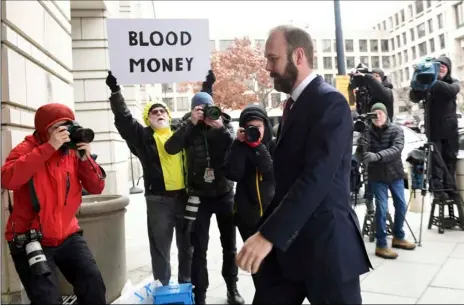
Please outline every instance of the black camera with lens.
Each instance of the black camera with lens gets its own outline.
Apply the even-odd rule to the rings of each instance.
[[[377,113],[375,112],[369,112],[371,113],[367,113],[359,115],[354,123],[354,131],[361,133],[365,132],[369,128],[369,124],[372,120],[376,120],[378,117]]]
[[[64,144],[65,147],[71,149],[77,149],[77,143],[91,143],[94,139],[95,134],[93,130],[88,128],[83,128],[78,122],[74,121],[68,121],[63,124],[60,126],[65,126],[70,135],[69,136],[71,141],[67,143]]]
[[[355,70],[349,74],[350,76],[349,87],[352,88],[357,88],[366,87],[365,79],[364,77],[360,75],[356,75],[356,73],[368,74],[373,72],[366,66],[361,63],[355,68]]]
[[[261,135],[259,128],[255,126],[249,126],[244,130],[245,136],[245,138],[247,142],[252,143],[256,142],[260,139]]]
[[[31,229],[26,232],[22,234],[14,236],[13,242],[14,246],[20,249],[24,249],[32,274],[37,277],[42,276],[48,276],[52,273],[45,254],[40,243],[43,237],[42,233],[34,229]]]
[[[203,109],[204,117],[213,120],[217,120],[221,117],[222,113],[222,112],[219,107],[212,105],[205,105]]]

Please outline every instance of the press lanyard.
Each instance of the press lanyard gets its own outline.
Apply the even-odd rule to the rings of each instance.
[[[204,128],[203,132],[204,142],[205,140],[206,156],[207,164],[208,168],[212,167],[210,165],[210,159],[209,152],[208,143],[206,135],[206,132]]]

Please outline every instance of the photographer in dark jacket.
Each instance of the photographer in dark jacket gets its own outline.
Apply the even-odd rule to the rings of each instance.
[[[376,220],[376,236],[377,242],[375,254],[380,257],[388,259],[394,259],[399,255],[387,246],[386,222],[388,207],[388,190],[392,194],[395,210],[392,247],[408,250],[413,250],[416,245],[405,240],[405,233],[403,229],[406,212],[406,203],[404,193],[404,182],[403,178],[404,172],[401,155],[404,145],[404,136],[402,128],[392,123],[388,118],[388,113],[385,106],[381,102],[373,105],[371,111],[377,113],[378,117],[373,123],[367,134],[367,138],[360,137],[356,154],[357,158],[368,164],[368,180],[374,194],[376,206],[375,216]],[[367,145],[369,151],[360,156],[360,147]]]
[[[245,304],[237,289],[238,269],[235,261],[236,253],[236,232],[233,211],[233,182],[226,178],[224,168],[225,155],[234,138],[234,132],[230,122],[230,116],[222,113],[216,121],[207,116],[204,111],[205,107],[210,107],[214,105],[212,95],[205,92],[212,92],[212,85],[215,79],[211,70],[204,85],[203,91],[195,94],[192,99],[191,106],[192,111],[184,116],[173,136],[166,142],[165,149],[170,154],[176,154],[185,149],[187,157],[188,171],[187,183],[189,196],[198,196],[200,201],[191,238],[194,249],[192,264],[192,282],[194,286],[195,304],[205,304],[206,298],[206,292],[209,285],[207,265],[207,255],[209,236],[210,222],[212,214],[216,214],[223,252],[223,261],[222,274],[227,286],[227,299],[230,304]]]
[[[147,207],[147,225],[152,263],[153,278],[160,280],[163,285],[168,285],[171,277],[170,252],[175,227],[178,252],[179,269],[178,278],[179,283],[190,282],[192,251],[189,235],[183,228],[184,223],[183,218],[187,201],[184,179],[184,158],[182,150],[174,155],[168,154],[164,148],[164,143],[172,136],[170,112],[166,104],[159,102],[147,104],[143,111],[143,117],[146,127],[140,124],[131,114],[126,104],[120,88],[115,77],[109,72],[106,82],[112,93],[109,99],[115,120],[115,125],[120,134],[127,144],[131,152],[138,157],[142,165]]]
[[[226,158],[225,169],[226,167],[226,177],[233,181],[237,182],[235,198],[235,215],[236,223],[243,240],[244,241],[256,232],[256,226],[264,211],[274,196],[274,186],[273,165],[271,155],[275,145],[272,135],[272,129],[265,109],[257,105],[248,105],[241,113],[239,120],[240,129],[237,132],[237,138],[231,146]],[[257,140],[251,139],[247,139],[246,129],[251,128],[260,133],[252,136],[259,136]]]
[[[376,103],[380,103],[384,104],[388,112],[389,119],[392,120],[394,112],[393,104],[394,100],[393,91],[393,86],[388,80],[384,73],[382,69],[372,69],[372,73],[364,73],[356,72],[352,75],[363,77],[367,88],[371,96],[371,101],[367,108],[369,109]],[[356,95],[357,88],[350,88],[354,90],[354,94]]]
[[[440,64],[440,70],[438,79],[430,89],[431,97],[424,107],[428,107],[428,115],[429,123],[426,122],[426,133],[429,138],[428,140],[434,143],[437,151],[439,151],[448,170],[452,179],[450,180],[441,165],[435,154],[434,154],[432,170],[432,187],[434,191],[434,197],[443,200],[459,196],[456,190],[455,180],[457,156],[459,150],[458,139],[458,124],[456,112],[456,99],[460,89],[459,82],[451,77],[451,60],[447,57],[441,56],[436,59]],[[410,90],[410,97],[411,101],[416,103],[426,98],[424,92],[420,91]],[[447,190],[446,192],[441,190]]]

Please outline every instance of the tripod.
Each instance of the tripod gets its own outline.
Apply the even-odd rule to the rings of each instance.
[[[440,219],[438,222],[439,233],[444,233],[444,225],[443,206],[448,205],[450,214],[453,214],[451,206],[455,203],[458,207],[459,219],[459,223],[454,219],[446,219],[447,220],[455,220],[453,221],[447,223],[446,227],[449,228],[459,225],[464,231],[464,218],[463,207],[464,203],[457,190],[455,177],[452,177],[444,161],[440,152],[437,148],[436,144],[430,141],[430,115],[429,110],[431,98],[431,93],[430,88],[425,91],[425,99],[423,100],[424,110],[424,119],[427,141],[424,145],[424,166],[425,172],[421,190],[422,199],[419,238],[418,246],[422,246],[423,219],[426,192],[434,193],[438,191],[442,192],[451,191],[456,191],[456,196],[450,200],[442,200],[435,197],[432,203],[432,208],[430,216],[428,229],[430,229],[433,222],[435,202],[436,200],[440,206]],[[432,182],[432,170],[435,166],[440,166],[446,176],[447,181],[453,181],[453,189],[436,189]],[[455,218],[454,215],[449,215],[453,218]],[[433,163],[437,161],[437,165]],[[455,202],[456,200],[460,202]]]

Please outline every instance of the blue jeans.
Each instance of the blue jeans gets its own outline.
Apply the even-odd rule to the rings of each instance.
[[[394,237],[401,240],[405,238],[405,233],[403,229],[407,207],[404,194],[404,179],[399,179],[389,184],[381,182],[370,182],[374,196],[376,205],[376,211],[375,215],[376,221],[376,231],[377,247],[386,249],[387,245],[386,236],[387,238],[386,226],[386,222],[388,207],[388,189],[391,192],[395,209],[393,233]]]

